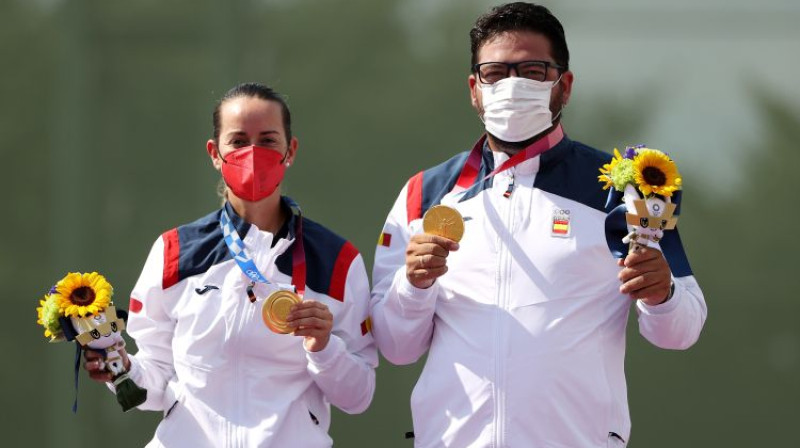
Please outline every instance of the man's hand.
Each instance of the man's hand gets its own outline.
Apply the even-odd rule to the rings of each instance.
[[[620,288],[620,292],[628,294],[633,298],[642,300],[646,304],[652,306],[665,302],[669,297],[671,285],[671,270],[661,251],[648,247],[640,247],[622,259],[618,260],[618,266],[625,266],[619,273],[618,277],[623,283]]]
[[[446,259],[450,252],[458,249],[458,243],[446,238],[428,234],[416,234],[411,237],[406,252],[406,274],[410,283],[417,288],[426,289],[433,285],[436,279],[447,272]]]
[[[114,374],[111,372],[106,370],[105,367],[106,363],[102,354],[90,349],[86,349],[84,352],[85,361],[83,365],[92,380],[102,383],[113,381]],[[121,347],[118,351],[123,361],[123,365],[126,371],[130,371],[130,361],[127,353],[125,349]]]
[[[323,350],[328,344],[333,324],[333,315],[325,304],[312,300],[305,300],[292,306],[291,310],[287,317],[287,324],[295,329],[293,333],[296,336],[301,336],[305,337],[304,344],[305,349],[310,352],[315,352]]]

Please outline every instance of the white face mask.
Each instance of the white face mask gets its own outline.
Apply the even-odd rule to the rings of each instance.
[[[542,82],[519,77],[509,77],[489,85],[479,84],[482,95],[482,103],[483,113],[481,118],[488,133],[504,141],[511,142],[518,142],[526,140],[542,132],[552,125],[553,118],[550,109],[551,90],[559,81]]]

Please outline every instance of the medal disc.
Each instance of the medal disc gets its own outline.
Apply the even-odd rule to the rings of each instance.
[[[286,319],[293,305],[301,302],[303,300],[296,294],[287,290],[280,290],[273,293],[267,298],[262,307],[262,318],[266,326],[275,333],[285,334],[293,332],[293,328],[287,325]]]
[[[437,205],[430,208],[423,217],[423,229],[425,233],[444,237],[456,242],[460,241],[464,232],[464,222],[460,213],[455,209],[451,207],[443,205]]]

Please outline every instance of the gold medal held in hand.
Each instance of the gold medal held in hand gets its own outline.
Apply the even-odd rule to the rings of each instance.
[[[287,317],[293,305],[299,303],[303,300],[295,293],[287,290],[279,290],[268,296],[262,307],[262,318],[267,327],[275,333],[284,334],[292,333],[293,329],[287,323]]]
[[[464,233],[464,222],[460,213],[454,208],[443,205],[437,205],[430,208],[423,217],[423,229],[425,233],[444,237],[456,242],[460,241]]]

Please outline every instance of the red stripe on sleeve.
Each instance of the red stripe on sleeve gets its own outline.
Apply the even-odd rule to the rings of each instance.
[[[130,298],[129,307],[129,311],[133,313],[138,313],[142,310],[143,306],[142,302],[141,302],[133,297]]]
[[[422,190],[423,172],[419,172],[408,181],[406,207],[407,205],[407,218],[409,223],[416,219],[420,219],[422,216]]]
[[[177,227],[162,234],[163,242],[164,240],[164,264],[162,280],[162,288],[166,289],[175,284],[179,281],[179,240]]]
[[[328,295],[334,299],[344,301],[345,286],[350,265],[359,253],[357,249],[349,242],[345,242],[340,251],[333,269]]]

